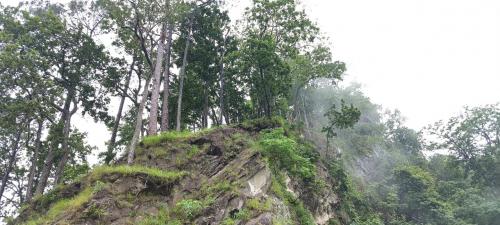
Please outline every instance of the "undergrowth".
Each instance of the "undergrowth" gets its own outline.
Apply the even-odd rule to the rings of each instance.
[[[284,175],[282,171],[286,171],[290,176],[299,178],[318,189],[321,189],[320,181],[315,178],[316,174],[316,169],[314,162],[317,158],[310,145],[303,143],[292,135],[287,136],[284,127],[274,129],[270,129],[261,131],[259,144],[261,152],[268,160],[273,175],[271,187],[272,192],[289,206],[294,216],[298,220],[298,224],[305,225],[314,225],[315,223],[311,213],[303,204],[300,200],[287,190]],[[255,204],[250,201],[250,205]]]
[[[35,225],[48,224],[52,222],[56,219],[64,214],[78,210],[81,206],[89,201],[93,194],[93,189],[89,187],[86,188],[76,196],[72,198],[68,199],[64,199],[57,202],[53,204],[46,214],[40,217],[26,222],[25,225]]]
[[[278,128],[276,129],[261,131],[261,138],[259,143],[261,147],[263,155],[271,160],[268,160],[276,165],[280,169],[285,169],[292,176],[297,176],[305,180],[314,180],[316,168],[311,159],[307,157],[310,155],[304,154],[307,152],[297,142],[295,139],[285,136],[285,132],[283,128]]]

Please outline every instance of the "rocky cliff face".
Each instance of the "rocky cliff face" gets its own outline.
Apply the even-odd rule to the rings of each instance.
[[[335,181],[312,148],[295,135],[281,128],[281,132],[274,132],[263,141],[262,133],[272,133],[274,126],[250,125],[219,128],[197,133],[166,133],[157,137],[145,139],[140,145],[134,166],[121,165],[97,167],[86,176],[70,184],[58,187],[46,195],[36,198],[34,202],[24,208],[14,223],[19,224],[244,224],[248,225],[287,224],[338,224],[337,210],[341,202],[335,192]],[[285,161],[275,156],[281,152],[282,140],[290,142],[294,152],[286,154],[294,156]]]

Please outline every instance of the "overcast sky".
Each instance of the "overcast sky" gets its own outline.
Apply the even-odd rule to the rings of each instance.
[[[332,42],[334,51],[334,58],[346,62],[348,67],[347,83],[354,81],[362,84],[364,93],[376,103],[391,109],[398,108],[407,118],[407,125],[416,129],[441,119],[445,119],[459,112],[464,105],[475,106],[500,102],[500,0],[308,0],[301,0],[312,19],[316,21]],[[91,120],[77,122],[76,124],[85,126],[80,128],[89,132],[89,143],[102,147],[109,134],[103,126],[91,126]],[[240,6],[246,4],[250,0],[226,0]],[[18,2],[11,0],[0,0],[3,4]]]
[[[324,32],[330,36],[333,43],[335,58],[345,61],[348,67],[348,80],[363,83],[363,92],[375,102],[385,107],[400,109],[408,119],[408,125],[416,129],[438,120],[447,118],[458,112],[465,105],[473,106],[500,102],[500,1],[496,0],[345,0],[304,0],[310,16],[316,20]]]

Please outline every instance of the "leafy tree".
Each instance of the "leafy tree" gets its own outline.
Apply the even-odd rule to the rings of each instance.
[[[427,144],[430,149],[447,149],[451,151],[456,158],[457,161],[463,164],[466,171],[466,175],[472,175],[476,181],[490,185],[499,186],[498,178],[500,174],[499,164],[500,146],[500,108],[496,105],[488,105],[483,107],[465,108],[463,113],[457,116],[451,118],[446,122],[440,121],[426,129],[427,133],[436,138]]]
[[[341,101],[340,110],[334,105],[325,113],[325,117],[327,117],[329,121],[328,125],[322,128],[322,132],[326,132],[327,144],[327,148],[329,144],[329,139],[337,136],[336,129],[344,129],[348,128],[353,127],[355,123],[360,119],[361,113],[359,109],[355,108],[352,104],[349,106],[346,105],[344,100]]]

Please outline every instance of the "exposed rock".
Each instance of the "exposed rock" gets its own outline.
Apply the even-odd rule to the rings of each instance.
[[[272,214],[270,213],[263,213],[256,218],[252,219],[245,224],[248,225],[272,225],[272,219],[273,221]]]
[[[247,188],[245,191],[245,195],[248,197],[256,197],[256,196],[265,194],[271,183],[271,173],[267,167],[264,168],[264,169],[260,171],[247,181]]]

